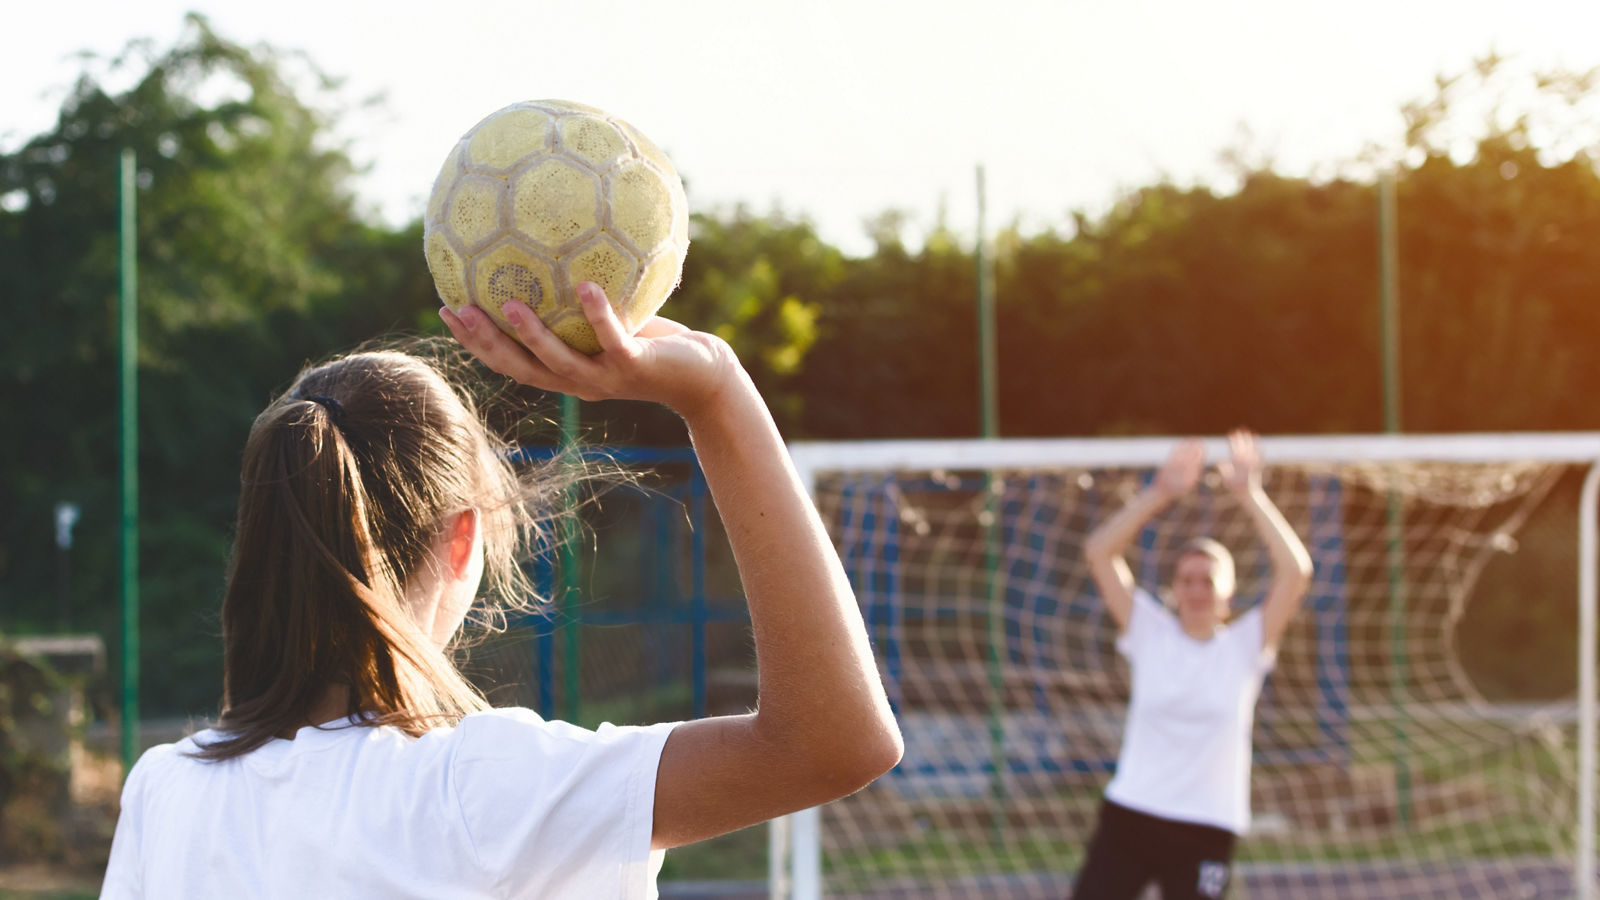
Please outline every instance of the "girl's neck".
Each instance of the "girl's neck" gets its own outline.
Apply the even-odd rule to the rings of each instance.
[[[1206,641],[1214,637],[1221,624],[1220,620],[1215,616],[1187,616],[1180,613],[1179,619],[1181,628],[1188,637],[1200,641]]]
[[[279,733],[276,737],[293,740],[299,728],[319,725],[339,719],[349,714],[349,686],[344,684],[330,684],[324,688],[321,694],[307,711],[306,720]]]

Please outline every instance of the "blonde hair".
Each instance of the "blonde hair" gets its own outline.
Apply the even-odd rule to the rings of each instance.
[[[1236,573],[1234,559],[1230,551],[1218,541],[1208,537],[1196,537],[1188,540],[1181,546],[1175,560],[1181,560],[1186,557],[1197,555],[1208,557],[1217,563],[1216,576],[1216,588],[1219,598],[1231,598],[1236,588]]]
[[[503,445],[487,428],[470,397],[447,379],[448,359],[441,342],[413,344],[411,349],[358,352],[305,369],[255,420],[244,448],[237,525],[221,614],[224,649],[224,700],[219,729],[225,736],[195,754],[212,760],[239,756],[305,724],[329,685],[348,686],[348,714],[417,735],[489,705],[412,617],[404,595],[408,581],[432,561],[434,542],[450,514],[477,508],[482,522],[486,599],[473,607],[473,623],[502,628],[507,610],[531,607],[538,600],[519,562],[546,532],[567,467],[553,462],[519,475]]]

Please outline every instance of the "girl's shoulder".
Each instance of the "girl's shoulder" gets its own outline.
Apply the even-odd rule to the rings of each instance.
[[[189,737],[175,743],[165,743],[152,746],[143,751],[129,771],[123,783],[121,801],[124,808],[137,806],[144,795],[170,790],[173,783],[183,780],[184,770],[198,762],[190,756],[197,749]]]
[[[489,709],[467,715],[449,732],[448,739],[457,744],[456,753],[468,757],[489,756],[513,756],[536,752],[547,755],[558,755],[564,752],[583,752],[587,749],[629,743],[642,739],[663,738],[675,723],[640,726],[619,726],[604,722],[593,730],[558,719],[546,719],[534,710],[518,707]]]
[[[1177,617],[1170,607],[1154,593],[1140,586],[1136,586],[1133,591],[1133,608],[1130,612],[1130,619],[1137,617],[1142,619],[1141,627],[1152,628],[1177,628]]]

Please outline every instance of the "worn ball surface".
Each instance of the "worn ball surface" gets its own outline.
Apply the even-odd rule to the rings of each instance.
[[[512,299],[530,306],[556,334],[576,349],[592,355],[601,349],[574,293],[576,284],[592,280],[603,288],[630,334],[658,310],[679,281],[688,245],[688,210],[682,183],[671,161],[632,125],[592,107],[566,101],[541,100],[513,104],[484,118],[452,147],[434,184],[424,219],[424,252],[439,295],[451,309],[477,304],[507,333],[515,334],[500,308]]]

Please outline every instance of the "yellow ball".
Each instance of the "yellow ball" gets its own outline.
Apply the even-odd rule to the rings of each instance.
[[[589,280],[603,287],[625,328],[632,333],[657,311],[679,281],[688,245],[688,210],[682,182],[671,162],[653,143],[627,123],[592,107],[556,99],[516,103],[487,116],[453,146],[436,180],[425,215],[424,252],[440,298],[454,310],[470,304],[480,306],[506,333],[515,334],[500,308],[514,299],[529,305],[558,336],[578,350],[592,354],[601,348],[579,305],[574,286]]]

